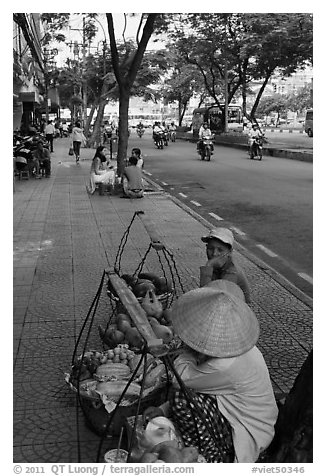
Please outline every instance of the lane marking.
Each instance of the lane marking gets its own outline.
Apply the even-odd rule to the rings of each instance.
[[[305,273],[298,273],[298,274],[301,278],[305,280],[311,284],[313,284],[313,278],[311,277]]]
[[[168,184],[162,181],[161,183],[166,186],[168,186]]]
[[[187,195],[183,194],[184,193],[179,192],[179,195],[183,197],[183,198],[187,198]]]
[[[195,201],[191,200],[190,202],[196,206],[199,207],[203,206],[201,204]]]
[[[208,214],[217,220],[221,221],[224,220],[224,219],[217,215],[211,212],[208,213]]]
[[[264,246],[260,244],[257,244],[259,245],[255,245],[263,251],[268,255],[271,257],[275,257],[279,256]]]
[[[238,234],[242,236],[244,236],[247,234],[243,232],[238,228],[234,227],[233,227],[229,227]]]

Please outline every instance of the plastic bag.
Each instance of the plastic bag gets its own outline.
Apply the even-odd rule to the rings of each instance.
[[[73,147],[72,146],[69,148],[68,155],[70,156],[74,155]]]

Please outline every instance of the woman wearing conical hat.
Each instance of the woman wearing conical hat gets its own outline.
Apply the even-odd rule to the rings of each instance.
[[[167,406],[157,409],[149,408],[145,413],[145,417],[166,413],[180,431],[186,446],[196,446],[208,462],[255,462],[262,451],[268,447],[274,437],[274,427],[278,412],[267,366],[261,353],[256,346],[259,335],[259,326],[256,316],[243,299],[242,293],[236,292],[237,285],[224,281],[222,285],[214,284],[190,291],[179,298],[171,310],[174,329],[185,345],[183,351],[174,362],[174,366],[183,383],[180,388],[175,377],[173,381],[174,390]],[[189,393],[192,403],[184,396],[183,385]]]

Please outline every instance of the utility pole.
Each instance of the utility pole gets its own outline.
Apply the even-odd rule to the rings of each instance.
[[[225,132],[228,132],[228,70],[227,63],[227,59],[225,56],[225,75],[224,73],[225,79],[225,128]]]

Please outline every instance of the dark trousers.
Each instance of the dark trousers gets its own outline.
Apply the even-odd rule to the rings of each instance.
[[[51,173],[51,163],[50,159],[43,159],[41,163],[43,170],[44,168],[45,174],[48,178],[49,177]]]
[[[50,151],[53,152],[53,134],[46,134],[46,139],[49,143],[50,147]]]

